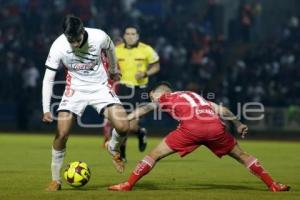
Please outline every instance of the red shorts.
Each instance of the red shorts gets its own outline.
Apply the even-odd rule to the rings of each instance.
[[[221,157],[229,153],[237,143],[234,137],[226,130],[224,126],[217,124],[205,125],[201,124],[197,129],[188,129],[183,126],[178,127],[177,129],[169,133],[165,138],[167,145],[173,150],[177,152],[182,157],[192,152],[201,145],[203,145],[210,149],[213,153],[219,157]]]

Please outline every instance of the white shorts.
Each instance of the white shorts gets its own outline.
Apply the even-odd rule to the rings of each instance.
[[[118,104],[122,105],[119,99],[115,93],[108,87],[108,86],[104,85],[99,87],[99,89],[91,92],[74,90],[72,89],[66,89],[63,96],[59,106],[58,111],[62,111],[64,110],[69,111],[81,117],[83,113],[86,107],[86,106],[90,105],[91,106],[100,114],[104,108],[108,107],[110,105],[114,104]]]

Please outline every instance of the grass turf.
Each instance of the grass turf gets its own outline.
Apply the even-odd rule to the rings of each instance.
[[[22,199],[39,200],[54,199],[58,200],[107,199],[153,199],[157,200],[164,199],[204,199],[241,200],[252,199],[288,200],[299,199],[300,193],[300,155],[300,143],[294,142],[240,141],[242,148],[259,158],[267,170],[272,174],[275,179],[292,186],[292,191],[284,193],[268,193],[264,184],[250,173],[242,166],[228,157],[220,159],[216,157],[203,146],[191,154],[182,159],[175,155],[170,156],[159,162],[153,171],[142,179],[131,192],[115,192],[107,191],[107,186],[126,180],[135,165],[146,153],[139,153],[137,149],[137,141],[134,137],[129,139],[128,150],[128,163],[124,174],[118,174],[113,167],[109,156],[105,150],[101,148],[102,140],[101,136],[71,136],[68,143],[68,150],[65,160],[65,164],[71,161],[81,160],[87,162],[92,172],[91,180],[88,184],[80,189],[75,189],[64,183],[62,191],[51,193],[44,191],[50,180],[50,168],[51,146],[53,135],[43,134],[1,134],[0,135],[0,200]],[[159,142],[160,138],[150,138],[147,152]]]

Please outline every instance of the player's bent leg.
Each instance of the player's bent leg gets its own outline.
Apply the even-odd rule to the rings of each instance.
[[[230,151],[228,155],[230,156],[242,164],[246,165],[245,164],[245,160],[247,160],[248,159],[250,155],[248,154],[240,148],[241,147],[237,144],[238,145],[235,145],[231,151]]]
[[[152,149],[148,155],[153,158],[156,162],[163,158],[168,156],[176,152],[174,150],[170,148],[166,142],[165,138],[153,149]]]
[[[68,112],[59,112],[58,116],[57,127],[58,131],[57,131],[53,144],[54,149],[58,150],[62,150],[65,149],[66,143],[69,136],[69,132],[72,126],[74,119],[74,117],[72,113]]]
[[[130,132],[133,133],[137,132],[139,128],[138,121],[139,120],[131,120],[130,123]]]
[[[121,136],[126,136],[130,129],[129,124],[129,122],[127,118],[127,114],[125,110],[122,105],[118,104],[114,104],[114,105],[107,107],[104,112],[104,116],[108,119],[111,124]]]
[[[125,110],[122,105],[116,104],[105,109],[104,114],[105,116],[110,122],[114,128],[112,132],[112,136],[110,140],[106,145],[108,152],[112,155],[113,159],[113,163],[116,169],[120,174],[124,171],[125,163],[122,159],[120,153],[120,147],[126,138],[127,134],[129,131],[129,122],[127,118],[127,114]]]
[[[68,112],[59,112],[58,117],[58,122],[57,127],[58,125],[58,131],[53,142],[52,153],[51,169],[52,175],[52,181],[46,189],[48,191],[57,191],[61,189],[61,184],[60,171],[62,167],[65,154],[65,150],[66,144],[69,134],[70,129],[72,125],[74,118],[72,114]]]
[[[166,143],[164,139],[161,143],[154,148],[148,155],[143,158],[143,160],[139,161],[137,165],[126,182],[111,186],[107,189],[117,191],[129,191],[133,188],[137,181],[147,174],[152,170],[156,163],[156,162],[165,157],[171,154],[175,153],[175,151],[170,148]]]
[[[122,159],[120,151],[120,146],[126,138],[126,136],[121,137],[116,131],[117,130],[113,129],[111,138],[105,145],[108,152],[112,157],[112,161],[114,166],[117,171],[117,172],[122,173],[124,172],[125,165],[125,161]]]
[[[274,192],[285,191],[289,191],[290,187],[286,185],[275,182],[269,174],[262,166],[258,160],[258,159],[253,156],[248,154],[241,149],[238,145],[235,145],[234,147],[228,155],[230,156],[242,164],[253,174],[262,180],[266,185],[269,189],[270,191]]]
[[[108,120],[106,118],[104,121],[103,132],[103,136],[104,142],[103,140],[102,148],[105,148],[105,144],[108,140],[109,142],[109,139],[111,135],[112,128]]]

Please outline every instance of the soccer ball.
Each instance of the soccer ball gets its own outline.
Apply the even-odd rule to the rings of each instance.
[[[89,169],[87,164],[84,162],[78,161],[73,162],[69,163],[64,171],[64,177],[67,183],[73,187],[79,187],[83,186],[88,183],[89,180],[91,175],[90,169]]]

